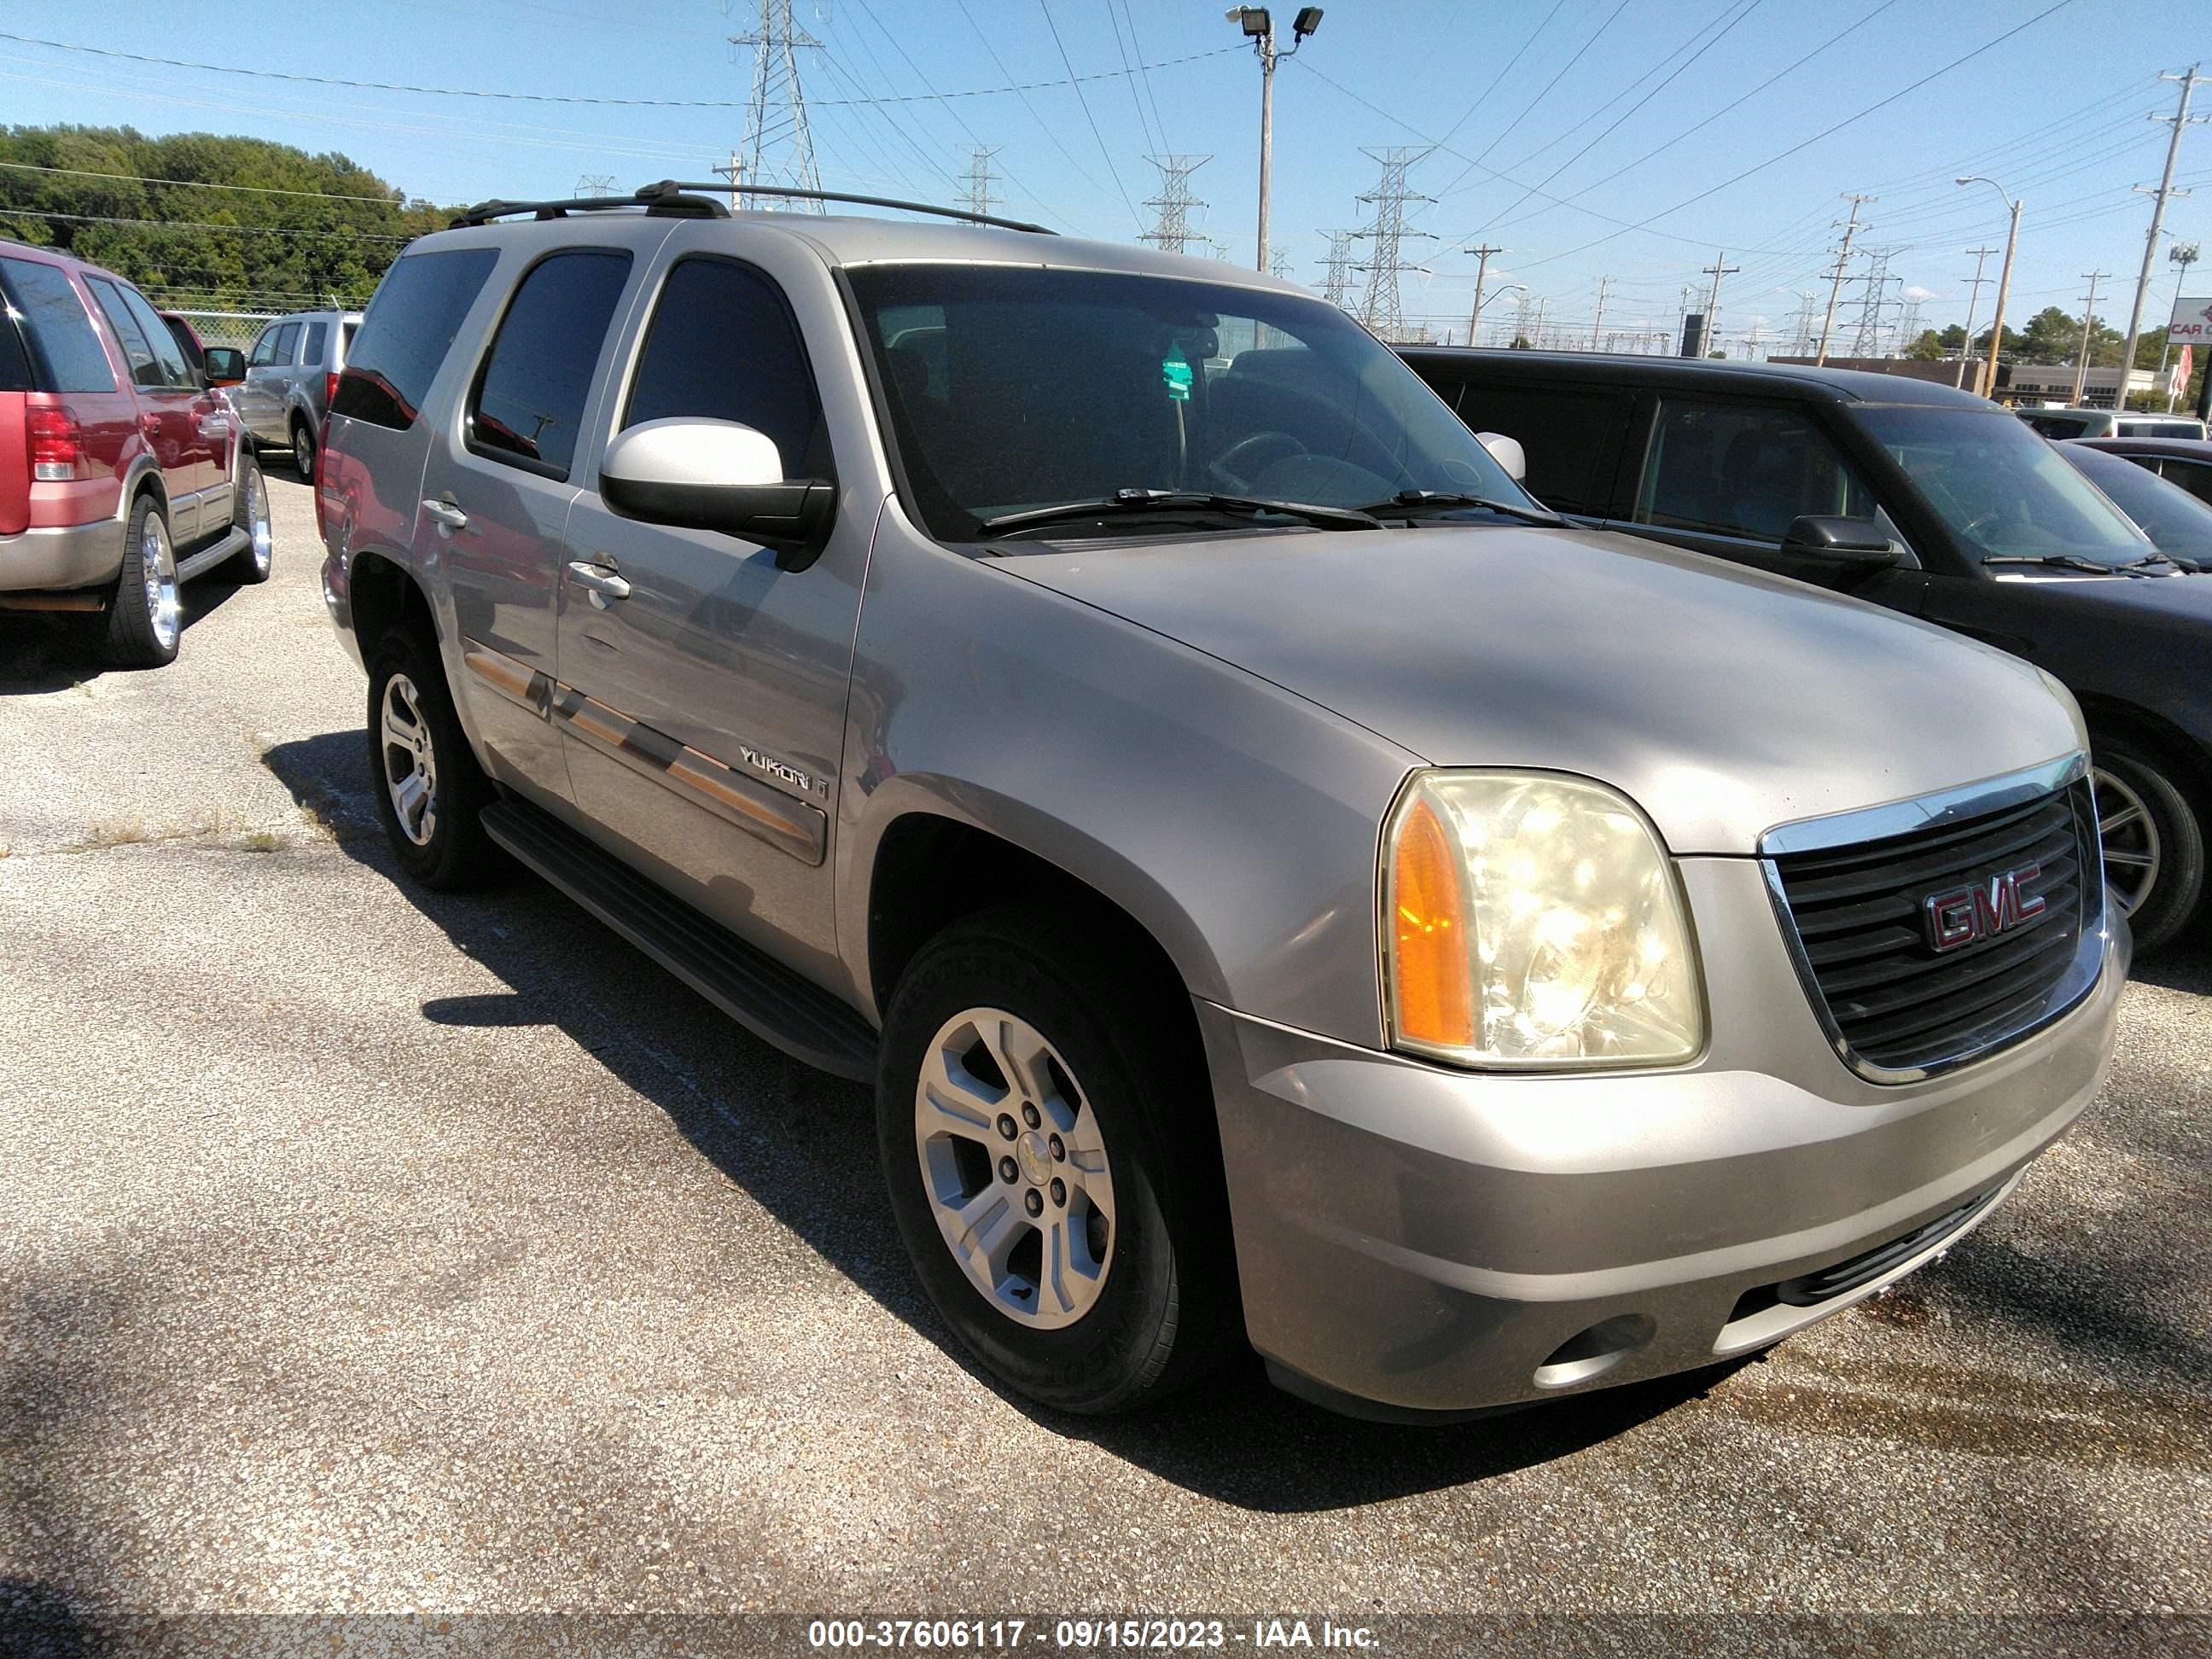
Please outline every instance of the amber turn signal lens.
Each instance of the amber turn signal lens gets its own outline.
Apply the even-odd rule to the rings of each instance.
[[[1390,891],[1394,936],[1394,1024],[1399,1039],[1444,1048],[1471,1048],[1478,1042],[1473,987],[1472,941],[1466,937],[1462,855],[1427,800],[1419,800],[1405,817],[1395,840]]]

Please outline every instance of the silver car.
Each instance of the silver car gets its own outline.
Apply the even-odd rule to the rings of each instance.
[[[362,316],[359,312],[323,311],[296,313],[275,319],[264,326],[249,354],[245,380],[232,392],[232,399],[256,445],[286,450],[301,479],[312,479],[322,423],[331,396]]]
[[[1890,613],[1686,551],[1568,526],[1535,502],[1401,362],[1333,307],[1265,275],[1026,230],[746,213],[673,186],[581,204],[489,205],[409,248],[373,301],[336,399],[319,489],[328,608],[368,674],[367,757],[399,866],[434,887],[479,880],[503,848],[771,1043],[873,1087],[887,1198],[926,1291],[990,1373],[1032,1399],[1079,1413],[1129,1408],[1189,1382],[1248,1342],[1283,1387],[1353,1413],[1430,1419],[1708,1365],[1766,1346],[1911,1272],[1985,1218],[2094,1093],[2109,1056],[2129,945],[2105,900],[2079,712],[2057,683],[2022,661]]]

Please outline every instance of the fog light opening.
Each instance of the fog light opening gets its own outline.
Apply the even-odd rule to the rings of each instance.
[[[1656,1322],[1645,1315],[1620,1315],[1593,1325],[1562,1344],[1534,1373],[1533,1382],[1540,1389],[1562,1389],[1586,1382],[1610,1370],[1632,1352],[1648,1343],[1656,1332]]]

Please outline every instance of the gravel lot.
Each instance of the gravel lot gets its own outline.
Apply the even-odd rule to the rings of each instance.
[[[0,617],[0,1650],[9,1598],[79,1631],[118,1611],[459,1613],[522,1610],[1384,1614],[1591,1610],[1625,1613],[2212,1612],[2211,955],[2151,963],[2128,994],[2120,1059],[2104,1097],[1988,1225],[1900,1290],[1738,1370],[1443,1431],[1392,1430],[1337,1420],[1243,1378],[1166,1414],[1099,1426],[1006,1400],[971,1372],[912,1284],[882,1203],[865,1096],[769,1051],[535,880],[457,900],[401,886],[369,816],[359,732],[364,684],[324,618],[308,494],[276,465],[277,574],[263,588],[197,585],[181,661],[159,673],[96,672],[47,619]]]

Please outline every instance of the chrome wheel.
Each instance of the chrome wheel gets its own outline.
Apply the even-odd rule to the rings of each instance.
[[[265,577],[270,571],[273,560],[273,528],[270,507],[264,479],[257,467],[249,477],[247,505],[250,555],[252,568],[258,577]]]
[[[380,747],[388,794],[401,832],[416,847],[428,847],[436,830],[436,764],[430,732],[423,714],[420,696],[413,682],[405,674],[393,673],[386,682],[381,702]]]
[[[2094,768],[2092,776],[2108,895],[2123,917],[2133,915],[2153,892],[2162,865],[2162,848],[2155,820],[2140,793],[2112,772]]]
[[[313,483],[315,459],[315,441],[313,436],[304,425],[295,425],[293,433],[293,455],[296,470],[302,479]]]
[[[1097,1121],[1077,1080],[1046,1038],[1026,1022],[999,1009],[975,1007],[945,1023],[926,1052],[915,1092],[915,1145],[926,1194],[945,1243],[975,1288],[1006,1317],[1032,1329],[1066,1327],[1082,1318],[1098,1300],[1113,1259],[1115,1230],[1111,1173]]]
[[[173,652],[178,644],[181,626],[181,611],[175,562],[163,521],[158,513],[150,513],[145,517],[139,550],[144,602],[153,637],[164,653]]]

